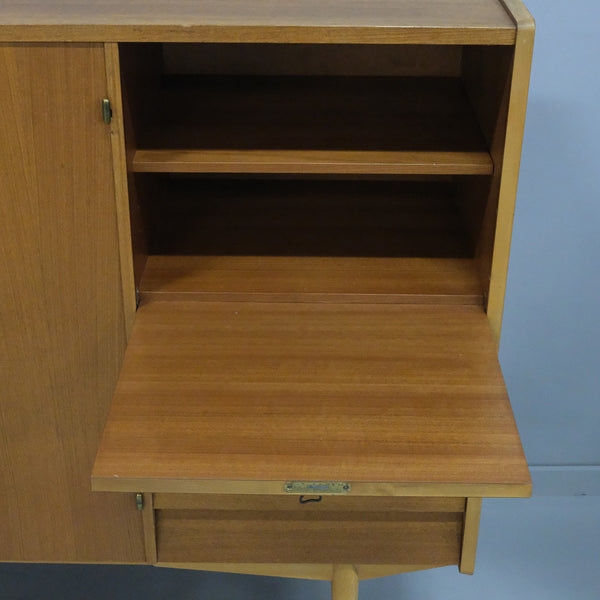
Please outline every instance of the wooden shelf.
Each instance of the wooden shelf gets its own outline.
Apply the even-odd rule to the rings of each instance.
[[[314,257],[216,256],[149,256],[139,288],[142,299],[171,300],[294,302],[389,303],[456,304],[482,305],[483,301],[481,287],[474,263],[471,259]]]
[[[137,150],[133,156],[132,172],[209,173],[283,173],[380,174],[487,175],[493,173],[493,165],[488,153],[481,152],[385,152],[337,151],[235,150]]]
[[[130,167],[135,172],[323,173],[396,174],[492,174],[493,165],[459,78],[397,77],[264,76],[172,76],[163,78],[164,85],[148,103],[147,114],[137,134],[139,144]]]
[[[255,493],[282,493],[285,480],[353,481],[353,493],[462,496],[477,495],[528,495],[530,480],[496,354],[496,347],[484,312],[478,307],[456,306],[166,302],[146,302],[138,312],[93,473],[93,489],[103,491],[202,492],[224,490]]]

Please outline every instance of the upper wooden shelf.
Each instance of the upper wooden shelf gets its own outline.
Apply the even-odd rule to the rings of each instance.
[[[389,152],[345,151],[227,150],[137,150],[133,157],[132,172],[201,173],[254,173],[325,174],[430,175],[490,175],[493,171],[493,164],[489,155],[485,152]]]
[[[100,491],[283,493],[286,480],[350,482],[355,495],[527,496],[530,491],[530,479],[496,354],[496,346],[485,314],[480,307],[454,306],[206,302],[147,302],[139,309],[93,472],[93,489]]]
[[[0,1],[0,41],[138,41],[336,43],[479,44],[514,44],[516,27],[500,0],[299,0],[295,1],[265,0],[250,2],[243,0],[224,2],[220,0],[174,0],[166,4],[163,0],[134,0],[118,3],[108,0],[75,0],[67,3],[57,0],[31,0],[27,2]]]
[[[398,174],[492,174],[493,165],[467,96],[458,78],[401,77],[277,76],[173,76],[163,78],[163,86],[147,101],[146,113],[137,126],[136,137],[139,150],[134,154],[131,169],[138,172],[247,172]]]

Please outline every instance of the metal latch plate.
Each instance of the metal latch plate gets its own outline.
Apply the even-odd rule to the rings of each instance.
[[[316,494],[320,495],[331,494],[348,494],[351,490],[351,485],[346,482],[337,482],[295,481],[286,482],[284,488],[285,492],[295,494]]]

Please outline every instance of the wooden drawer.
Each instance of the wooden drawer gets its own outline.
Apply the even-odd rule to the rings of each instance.
[[[324,497],[319,502],[299,503],[299,496],[244,496],[156,494],[154,502],[156,531],[157,557],[159,563],[249,562],[256,563],[342,563],[356,564],[449,565],[459,564],[465,504],[465,498],[426,498]]]

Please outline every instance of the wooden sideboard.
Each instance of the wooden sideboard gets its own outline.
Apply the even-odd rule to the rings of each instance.
[[[482,497],[528,497],[531,482],[497,357],[534,33],[533,19],[519,0],[302,0],[298,2],[130,2],[120,5],[98,2],[0,2],[0,95],[4,114],[0,122],[0,561],[138,563],[331,580],[334,598],[356,598],[359,579],[455,564],[464,573],[473,573]]]

